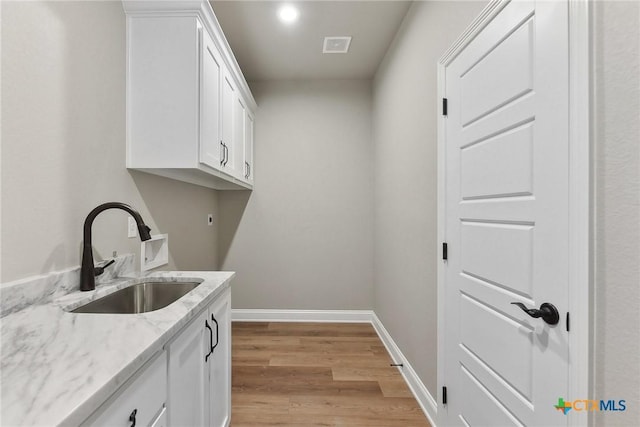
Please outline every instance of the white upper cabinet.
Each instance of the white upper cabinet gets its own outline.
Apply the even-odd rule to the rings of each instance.
[[[185,0],[181,1],[122,1],[127,15],[127,167],[216,189],[251,189],[252,185],[246,176],[246,119],[256,108],[255,101],[221,30],[208,1]]]

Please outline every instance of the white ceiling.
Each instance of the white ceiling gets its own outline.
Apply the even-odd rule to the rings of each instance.
[[[300,12],[299,20],[293,25],[284,25],[277,17],[278,8],[286,2],[279,1],[211,1],[212,6],[247,81],[298,79],[367,79],[373,76],[409,7],[410,1],[305,1],[287,2],[296,6]],[[348,54],[322,54],[324,36],[353,36]]]

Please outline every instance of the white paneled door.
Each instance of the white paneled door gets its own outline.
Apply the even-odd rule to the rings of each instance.
[[[448,245],[448,259],[444,268],[445,350],[444,384],[447,388],[447,402],[441,420],[447,425],[492,426],[545,426],[566,425],[566,416],[554,407],[560,397],[567,397],[569,354],[566,318],[568,307],[568,191],[569,187],[568,82],[568,3],[564,1],[512,2],[504,7],[444,69],[448,116],[444,119],[445,145],[445,234]],[[557,309],[558,315],[554,320],[551,305]],[[523,308],[538,310],[526,313]]]

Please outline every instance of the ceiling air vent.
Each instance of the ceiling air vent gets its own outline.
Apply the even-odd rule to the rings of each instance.
[[[343,36],[339,37],[324,37],[323,53],[347,53],[349,48],[352,37],[348,36]]]

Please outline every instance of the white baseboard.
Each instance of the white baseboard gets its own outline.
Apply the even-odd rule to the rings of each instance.
[[[415,371],[405,357],[388,332],[384,327],[382,323],[375,313],[373,313],[371,323],[384,344],[394,363],[400,363],[404,366],[398,368],[424,413],[433,427],[436,427],[437,402],[420,379]]]
[[[257,322],[327,322],[350,323],[371,323],[374,313],[370,310],[289,310],[267,309],[232,309],[232,321]]]
[[[265,309],[232,309],[232,321],[257,322],[323,322],[346,323],[369,323],[373,326],[395,363],[400,363],[404,365],[398,368],[413,394],[432,426],[436,427],[437,402],[419,378],[417,374],[398,347],[375,313],[371,310],[287,310]]]

